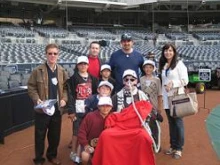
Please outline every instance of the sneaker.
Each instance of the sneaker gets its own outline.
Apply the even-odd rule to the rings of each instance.
[[[176,150],[172,148],[170,148],[166,151],[165,152],[166,155],[171,155],[176,152]]]
[[[180,159],[182,156],[182,152],[178,150],[174,152],[173,157],[175,159]]]
[[[77,154],[73,152],[70,153],[70,158],[73,162],[74,161],[76,156],[77,156]]]
[[[73,162],[78,164],[82,161],[81,160],[79,156],[75,156],[75,160],[74,158]]]

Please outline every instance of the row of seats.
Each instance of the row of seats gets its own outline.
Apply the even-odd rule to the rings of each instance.
[[[167,33],[165,34],[167,38],[174,40],[187,40],[188,39],[187,34],[183,33]]]
[[[65,38],[69,36],[69,32],[66,30],[61,28],[55,27],[34,27],[34,30],[43,36],[46,37],[51,38],[49,37],[56,38]]]
[[[45,49],[45,45],[33,44],[29,45],[21,44],[0,44],[1,48],[1,55],[0,59],[2,63],[9,64],[27,64],[25,65],[32,64],[40,64],[46,60],[44,49]],[[220,53],[220,47],[216,45],[216,46],[201,45],[203,46],[184,45],[186,46],[181,46],[177,47],[177,51],[181,58],[186,61],[196,62],[199,61],[201,66],[206,65],[211,66],[209,67],[215,68],[217,64],[215,63],[219,61]],[[76,45],[66,45],[61,45],[60,56],[58,62],[61,63],[75,63],[78,56],[85,55],[89,54],[89,50],[88,46]],[[157,47],[153,47],[148,45],[139,44],[135,44],[135,48],[145,56],[149,52],[154,52],[156,55],[156,60],[158,60],[161,54],[161,48]],[[121,48],[119,44],[112,44],[111,46],[101,47],[100,57],[104,61],[108,61],[112,53],[117,50]],[[65,68],[71,76],[73,73],[72,67]],[[215,62],[212,64],[205,62]],[[197,64],[194,65],[197,67]]]
[[[114,40],[118,37],[116,36],[112,33],[108,31],[102,29],[88,28],[74,27],[70,27],[69,29],[77,34],[78,36],[83,37],[87,37],[91,39],[103,39]]]
[[[156,33],[150,32],[145,30],[141,30],[140,28],[140,30],[126,29],[115,29],[114,32],[115,33],[119,35],[123,34],[124,33],[131,33],[132,35],[133,36],[137,39],[152,40],[156,37]]]
[[[202,41],[211,40],[220,40],[220,33],[218,32],[196,32],[198,33],[194,33],[193,36],[197,39]]]
[[[5,63],[14,64],[12,63],[21,64],[40,63],[44,62],[46,59],[46,58],[44,50],[45,49],[45,45],[35,44],[27,45],[29,44],[0,44],[1,50],[1,62]],[[63,63],[75,61],[76,57],[74,54],[71,54],[65,51],[61,50],[60,53],[60,55],[59,62]]]
[[[30,74],[19,74],[21,73],[10,74],[10,72],[9,72],[2,70],[4,71],[0,71],[0,89],[4,90],[11,89],[21,86],[26,86],[29,78],[30,76]]]
[[[2,37],[8,36],[12,37],[21,38],[30,37],[34,37],[36,36],[36,32],[31,31],[19,26],[9,25],[0,25],[0,33]]]

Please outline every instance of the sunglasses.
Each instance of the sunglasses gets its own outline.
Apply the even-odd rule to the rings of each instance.
[[[48,55],[58,55],[58,53],[53,53],[49,52]]]
[[[137,79],[131,79],[127,78],[123,80],[126,82],[130,81],[133,82]]]

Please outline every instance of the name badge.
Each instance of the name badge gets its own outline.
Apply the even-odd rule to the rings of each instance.
[[[77,100],[75,101],[76,113],[85,113],[85,105],[84,100]]]
[[[58,81],[56,77],[55,77],[51,79],[52,83],[52,84],[57,85],[58,83]]]
[[[132,102],[132,101],[131,97],[126,97],[126,102],[127,104],[131,104]]]

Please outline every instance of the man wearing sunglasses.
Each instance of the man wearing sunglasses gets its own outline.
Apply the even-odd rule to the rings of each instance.
[[[121,37],[121,42],[120,40],[121,47],[122,48],[118,50],[111,55],[109,63],[112,69],[112,75],[114,79],[115,77],[116,83],[115,90],[116,92],[120,91],[123,87],[123,83],[122,76],[125,70],[130,69],[134,70],[138,76],[139,74],[139,70],[142,70],[142,67],[144,60],[143,56],[137,51],[134,49],[133,48],[134,41],[133,40],[131,34],[127,33],[124,33]]]
[[[138,89],[137,86],[138,80],[137,75],[135,71],[130,69],[126,69],[128,70],[125,70],[122,77],[124,86],[119,92],[114,95],[113,95],[112,99],[113,105],[113,110],[118,111],[116,112],[121,112],[122,109],[127,107],[132,104],[132,99],[134,99],[134,102],[142,100],[148,100],[148,98],[145,94],[145,93]]]
[[[58,165],[62,163],[57,159],[57,150],[59,143],[60,139],[61,127],[61,123],[62,119],[61,116],[63,113],[63,108],[66,104],[67,100],[67,90],[65,84],[68,77],[66,71],[61,66],[57,64],[57,62],[59,55],[59,47],[55,44],[48,44],[45,49],[46,57],[46,62],[34,69],[28,81],[28,93],[36,106],[46,100],[52,99],[56,99],[57,103],[53,106],[55,110],[53,114],[48,114],[41,109],[37,109],[35,113],[35,156],[34,160],[35,165],[42,165],[45,161],[44,155],[45,141],[46,134],[47,134],[48,144],[47,153],[46,151],[46,156],[49,162],[53,164]]]

